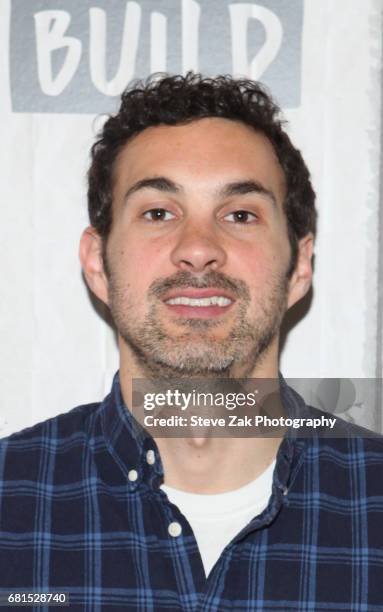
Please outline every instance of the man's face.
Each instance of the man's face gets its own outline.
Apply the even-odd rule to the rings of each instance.
[[[285,217],[282,206],[285,195],[285,178],[272,146],[265,137],[241,123],[219,118],[209,118],[178,126],[161,126],[146,129],[125,146],[116,161],[114,176],[113,223],[106,250],[108,302],[124,347],[147,371],[161,375],[233,375],[237,370],[249,374],[272,345],[276,346],[280,324],[287,306],[289,287],[287,276],[291,254]]]

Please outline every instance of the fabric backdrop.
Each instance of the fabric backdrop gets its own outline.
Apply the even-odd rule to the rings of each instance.
[[[77,255],[80,232],[87,223],[85,178],[90,147],[106,113],[116,110],[119,94],[132,78],[144,77],[153,71],[184,72],[191,68],[207,74],[232,73],[259,79],[268,85],[283,108],[292,139],[302,151],[311,171],[318,197],[319,227],[316,249],[314,287],[311,295],[288,317],[281,361],[284,375],[299,378],[343,377],[376,378],[382,377],[382,275],[381,142],[382,4],[380,0],[266,0],[255,2],[213,0],[0,0],[0,119],[1,123],[0,328],[0,432],[2,436],[86,402],[103,398],[119,361],[114,333],[93,306],[82,277]],[[366,418],[376,423],[381,421],[380,401],[375,400]]]

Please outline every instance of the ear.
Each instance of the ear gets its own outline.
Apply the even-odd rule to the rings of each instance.
[[[296,266],[289,282],[288,302],[287,303],[288,309],[305,296],[311,286],[312,280],[312,260],[314,241],[313,233],[310,233],[298,241],[298,250]]]
[[[83,271],[88,285],[91,291],[101,300],[108,305],[108,283],[104,268],[102,254],[102,239],[96,230],[91,225],[83,231],[80,241],[79,255]]]

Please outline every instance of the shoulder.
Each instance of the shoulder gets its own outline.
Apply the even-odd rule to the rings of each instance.
[[[50,463],[60,456],[62,460],[80,454],[95,434],[95,419],[101,403],[93,403],[76,407],[69,411],[39,423],[0,440],[0,480],[28,479],[36,477],[43,464]]]
[[[340,498],[351,500],[364,499],[367,505],[376,508],[377,503],[381,512],[383,508],[383,436],[377,434],[357,425],[338,419],[336,426],[331,433],[322,432],[306,439],[304,458],[305,470],[309,476],[317,486],[320,491],[329,494],[331,499]],[[318,416],[322,411],[315,410]]]
[[[317,419],[327,424],[318,429],[319,438],[322,446],[330,446],[334,448],[353,449],[358,448],[360,452],[374,452],[383,456],[383,435],[379,434],[360,425],[349,422],[338,416],[310,406],[306,406],[307,412],[307,416],[312,419]],[[327,423],[331,418],[334,422],[331,429]]]
[[[12,434],[7,437],[0,440],[0,445],[15,446],[31,440],[36,440],[45,436],[51,431],[52,435],[55,431],[58,437],[63,438],[70,436],[74,433],[81,431],[86,431],[89,427],[90,421],[100,405],[100,403],[92,403],[84,405],[78,406],[69,411],[38,423],[32,426]]]
[[[368,461],[370,457],[383,462],[383,436],[359,425],[347,421],[335,415],[307,405],[305,417],[312,420],[322,421],[322,425],[316,429],[308,429],[307,434],[309,440],[308,449],[316,449],[316,452],[338,455],[341,454],[348,458],[352,463],[357,456],[360,460],[363,456]],[[329,419],[334,421],[333,425],[330,427],[328,423]]]
[[[305,496],[310,490],[313,495],[327,495],[328,499],[370,499],[369,504],[378,503],[380,509],[383,510],[383,436],[358,425],[346,421],[335,414],[307,405],[297,393],[289,387],[289,416],[305,423],[305,426],[290,430],[293,439],[296,439],[295,449],[297,462],[293,477],[296,483],[300,482],[302,492],[305,491]]]
[[[375,432],[356,424],[347,421],[337,415],[306,404],[302,397],[291,387],[284,384],[283,391],[286,402],[286,412],[292,423],[290,431],[293,438],[300,438],[306,440],[305,448],[312,453],[326,453],[343,454],[353,461],[355,456],[361,457],[365,455],[377,459],[383,459],[383,436]]]

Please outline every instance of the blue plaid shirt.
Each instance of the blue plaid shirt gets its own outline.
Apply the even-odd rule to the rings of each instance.
[[[63,591],[69,593],[71,610],[201,611],[271,611],[383,612],[383,445],[381,440],[356,437],[337,439],[285,437],[279,449],[273,480],[273,492],[266,509],[252,520],[226,547],[207,579],[194,535],[187,521],[159,487],[163,479],[163,469],[156,445],[152,437],[138,434],[134,419],[123,404],[117,374],[110,394],[102,403],[83,406],[2,440],[0,456],[0,590]],[[288,388],[284,391],[291,408],[306,409],[301,398]],[[183,530],[173,530],[168,527],[177,522]]]

